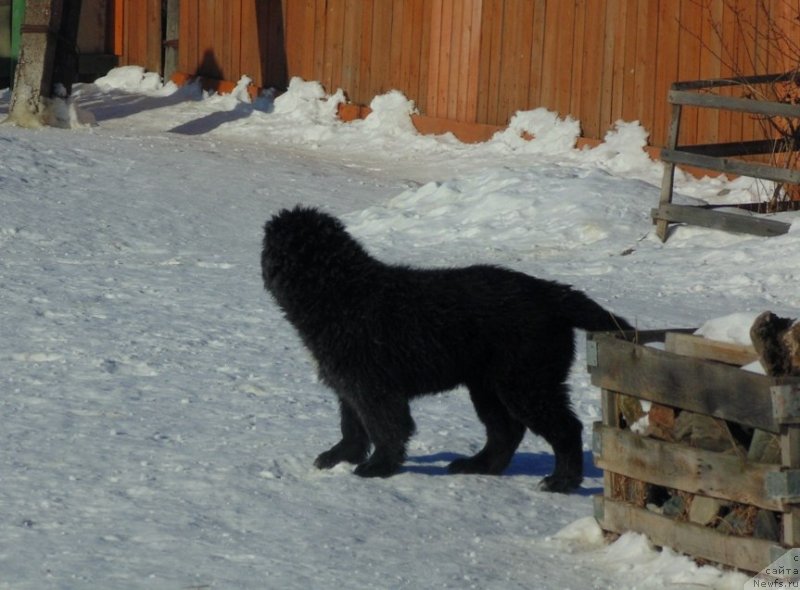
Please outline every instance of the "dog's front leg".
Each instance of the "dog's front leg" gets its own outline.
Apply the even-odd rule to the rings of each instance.
[[[374,446],[374,450],[370,458],[357,466],[354,473],[362,477],[388,477],[394,474],[399,470],[406,458],[406,444],[415,430],[415,425],[411,416],[408,402],[404,397],[388,395],[378,400],[373,400],[359,405],[359,416]]]
[[[356,412],[349,403],[339,397],[342,439],[330,449],[320,454],[315,461],[315,466],[320,469],[329,469],[341,462],[362,463],[367,457],[369,449],[369,438]]]

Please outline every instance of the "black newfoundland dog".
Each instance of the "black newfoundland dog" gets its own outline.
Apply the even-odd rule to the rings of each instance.
[[[478,416],[485,426],[487,440],[482,450],[472,457],[454,460],[448,467],[451,473],[500,474],[507,467],[527,428],[546,439],[555,452],[555,471],[543,480],[541,489],[565,493],[579,486],[582,480],[582,425],[573,412],[565,383],[574,355],[573,328],[608,331],[631,328],[630,324],[570,287],[487,264],[453,269],[419,269],[386,264],[370,256],[337,219],[316,209],[300,207],[281,211],[266,223],[261,262],[264,283],[319,364],[320,379],[337,394],[340,408],[342,440],[316,458],[315,465],[323,470],[344,461],[358,464],[354,473],[366,477],[386,477],[398,472],[406,457],[406,444],[416,428],[409,409],[409,399],[466,385]]]

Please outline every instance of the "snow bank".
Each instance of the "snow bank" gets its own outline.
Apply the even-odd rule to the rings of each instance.
[[[162,95],[168,95],[177,88],[174,83],[170,82],[163,84],[159,75],[153,72],[146,72],[143,67],[134,65],[113,68],[104,76],[95,80],[94,84],[102,91],[107,92],[118,90],[133,93],[158,93]]]
[[[762,312],[759,311],[755,312],[737,312],[722,317],[710,319],[706,322],[694,333],[709,339],[736,344],[751,345],[750,330],[755,320]]]

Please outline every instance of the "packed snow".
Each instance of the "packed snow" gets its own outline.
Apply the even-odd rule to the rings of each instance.
[[[447,475],[448,461],[481,449],[484,434],[464,391],[419,400],[412,408],[418,426],[403,473],[382,481],[352,476],[350,465],[320,473],[311,462],[339,436],[336,399],[315,379],[313,362],[260,283],[259,253],[263,221],[282,208],[302,202],[339,215],[370,251],[383,260],[429,266],[490,262],[574,285],[643,329],[698,327],[711,318],[770,311],[795,318],[800,308],[800,222],[791,213],[778,216],[793,223],[790,233],[770,239],[678,226],[664,245],[656,238],[648,214],[658,201],[661,168],[642,153],[647,134],[636,122],[619,122],[597,149],[575,149],[579,123],[541,110],[517,114],[508,129],[482,145],[465,145],[450,136],[418,136],[408,121],[414,105],[396,91],[375,99],[368,119],[344,124],[334,116],[344,94],[327,95],[318,83],[293,80],[288,93],[249,100],[245,81],[229,96],[204,93],[198,86],[164,86],[140,68],[127,66],[92,84],[78,85],[71,99],[58,105],[63,129],[0,126],[0,392],[0,508],[0,589],[97,588],[348,588],[560,589],[741,588],[748,576],[698,564],[631,532],[608,544],[592,516],[592,496],[602,488],[602,473],[591,464],[591,424],[600,418],[599,392],[588,380],[582,333],[570,382],[576,411],[584,424],[586,482],[576,495],[552,495],[536,489],[553,464],[550,447],[530,433],[503,477]],[[680,199],[731,202],[758,199],[753,180],[696,179],[680,174],[676,181]],[[0,117],[8,111],[9,91],[0,91]]]

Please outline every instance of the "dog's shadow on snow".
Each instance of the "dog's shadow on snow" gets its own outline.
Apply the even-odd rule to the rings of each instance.
[[[503,477],[529,477],[542,478],[552,473],[554,466],[554,455],[546,453],[517,452],[514,456],[510,465],[503,473]],[[450,462],[464,456],[450,452],[441,452],[433,455],[409,456],[402,470],[406,472],[432,476],[440,476],[449,475],[447,467]],[[584,472],[584,477],[588,479],[602,477],[603,471],[594,465],[591,451],[585,451],[583,456]],[[575,493],[579,495],[589,496],[603,492],[601,487],[581,487]]]

